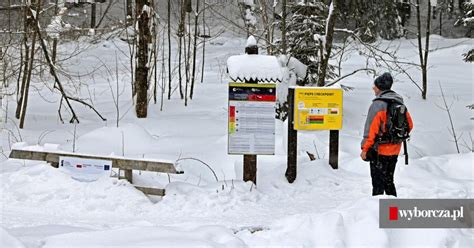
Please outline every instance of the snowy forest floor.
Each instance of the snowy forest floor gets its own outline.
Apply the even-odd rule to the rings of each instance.
[[[150,103],[148,119],[136,119],[131,99],[130,78],[126,69],[129,60],[121,52],[128,53],[128,46],[118,39],[88,44],[89,48],[69,62],[66,68],[77,73],[86,73],[101,65],[99,58],[112,71],[110,76],[103,65],[94,72],[94,78],[82,77],[75,86],[81,97],[88,98],[108,120],[103,122],[89,109],[74,104],[81,121],[77,126],[61,123],[57,115],[60,96],[38,82],[31,93],[25,129],[18,131],[12,107],[0,139],[4,154],[8,155],[12,142],[17,139],[42,149],[58,143],[61,150],[95,154],[151,158],[174,161],[180,158],[197,158],[209,164],[218,176],[218,182],[207,167],[194,160],[180,160],[179,165],[184,171],[184,175],[168,175],[134,171],[134,179],[137,184],[156,187],[166,187],[167,193],[163,198],[148,198],[124,180],[105,178],[89,183],[74,180],[68,175],[41,162],[3,159],[0,163],[0,247],[192,247],[473,247],[474,230],[458,229],[379,229],[378,224],[378,200],[389,196],[371,197],[369,165],[359,159],[361,135],[368,108],[373,98],[372,77],[361,73],[343,80],[342,84],[355,88],[344,93],[344,126],[340,133],[340,169],[332,170],[328,164],[328,132],[300,132],[298,148],[298,178],[290,185],[284,176],[286,165],[286,123],[277,121],[276,156],[258,156],[258,186],[242,182],[242,156],[227,155],[227,78],[225,74],[225,62],[228,56],[242,53],[245,41],[225,34],[209,45],[204,82],[196,84],[194,99],[185,107],[176,90],[170,100],[165,99],[162,112],[158,104]],[[473,44],[472,39],[448,39],[432,36],[430,62],[428,100],[422,100],[419,90],[402,75],[396,75],[393,89],[403,96],[414,120],[414,130],[409,144],[410,164],[405,166],[401,155],[394,175],[399,198],[473,198],[474,183],[472,143],[473,119],[474,113],[465,106],[473,103],[473,65],[462,61],[461,57]],[[442,85],[453,116],[455,130],[461,137],[461,154],[457,154],[446,111],[440,108],[442,100],[438,82]],[[399,40],[391,43],[403,58],[416,63],[419,57],[413,40]],[[115,56],[119,57],[120,127],[115,126]],[[343,74],[365,66],[365,59],[352,51],[343,63]],[[420,81],[421,72],[411,68],[410,73],[415,80]],[[318,154],[318,160],[310,161],[305,151]],[[71,49],[69,43],[60,47],[63,53]],[[13,98],[8,106],[15,106]],[[74,129],[77,137],[74,143]]]

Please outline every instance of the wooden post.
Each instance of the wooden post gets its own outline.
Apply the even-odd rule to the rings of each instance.
[[[244,155],[244,163],[243,180],[246,181],[252,181],[256,186],[257,180],[257,155]]]
[[[294,128],[293,121],[294,123],[294,96],[295,88],[289,88],[288,99],[288,140],[287,165],[287,169],[285,175],[289,183],[293,183],[296,178],[297,172],[297,132]]]
[[[131,183],[132,185],[133,183],[133,170],[129,169],[125,169],[124,171],[124,175],[125,179]]]
[[[329,163],[333,169],[338,169],[338,157],[339,137],[339,130],[330,130],[329,150]]]
[[[244,155],[243,176],[243,180],[246,181],[252,181],[256,186],[257,180],[257,155]],[[245,53],[248,54],[258,54],[258,46],[254,45],[256,46],[250,46],[245,48]],[[244,82],[249,83],[258,83],[257,79],[254,80],[256,81],[247,80]]]

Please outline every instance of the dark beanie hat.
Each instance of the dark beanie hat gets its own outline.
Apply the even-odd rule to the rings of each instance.
[[[381,90],[389,90],[391,87],[393,83],[393,80],[391,74],[387,72],[385,72],[385,73],[375,79],[374,84],[378,88]]]

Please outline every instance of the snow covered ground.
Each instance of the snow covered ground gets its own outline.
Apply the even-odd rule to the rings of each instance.
[[[242,182],[242,156],[227,156],[227,78],[224,74],[226,57],[242,53],[245,41],[224,35],[210,44],[204,83],[196,85],[195,96],[186,108],[176,91],[171,100],[164,100],[163,112],[158,104],[150,104],[148,118],[139,120],[134,117],[129,78],[125,69],[128,62],[119,49],[127,53],[127,46],[117,39],[94,44],[69,65],[69,69],[82,73],[100,64],[99,57],[114,73],[116,52],[119,57],[120,76],[120,127],[115,126],[116,113],[112,93],[115,88],[115,76],[108,75],[103,66],[92,78],[84,77],[79,91],[82,97],[90,98],[96,107],[108,120],[103,122],[87,108],[75,105],[81,125],[61,124],[57,116],[60,97],[41,86],[31,94],[25,130],[18,131],[13,122],[14,99],[10,99],[9,120],[1,134],[0,144],[7,157],[14,141],[24,141],[31,145],[60,144],[60,150],[106,155],[121,155],[179,161],[179,166],[186,172],[182,175],[166,175],[134,171],[134,179],[137,184],[156,187],[166,187],[167,195],[161,199],[149,198],[125,181],[113,177],[91,182],[81,182],[60,171],[40,162],[2,159],[0,163],[0,247],[198,247],[472,247],[474,243],[473,229],[379,229],[378,224],[378,200],[387,196],[372,197],[368,163],[359,160],[360,142],[365,119],[373,94],[371,89],[373,78],[364,74],[357,74],[344,80],[343,84],[355,89],[344,94],[344,126],[340,134],[340,169],[332,170],[328,164],[328,132],[299,132],[298,178],[290,185],[284,176],[286,165],[286,123],[277,122],[277,148],[275,156],[258,156],[258,186]],[[467,39],[445,39],[433,35],[431,48],[440,48],[430,54],[429,90],[427,100],[422,100],[415,86],[401,75],[396,75],[393,89],[403,96],[414,119],[414,130],[409,144],[410,164],[406,167],[401,156],[394,176],[400,198],[473,198],[474,180],[472,141],[474,113],[464,106],[473,103],[473,65],[463,62],[460,55],[472,47],[474,41]],[[449,104],[457,134],[461,136],[460,148],[462,153],[458,155],[450,132],[448,114],[439,107],[442,103],[438,81],[442,85]],[[412,40],[397,41],[400,55],[416,63],[418,56]],[[366,61],[354,52],[343,64],[346,73],[362,67]],[[197,158],[210,165],[218,177],[218,182],[210,170],[201,163],[185,158]],[[305,151],[317,154],[319,159],[310,162]],[[422,73],[412,68],[412,76],[418,81]],[[66,45],[61,50],[71,49]]]

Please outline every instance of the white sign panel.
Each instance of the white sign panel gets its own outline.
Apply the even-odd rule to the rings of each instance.
[[[229,95],[229,132],[228,153],[232,154],[273,155],[275,151],[275,85],[241,84],[231,84]]]
[[[59,168],[65,172],[69,174],[75,179],[85,181],[94,181],[102,177],[109,177],[111,173],[112,167],[112,161],[108,160],[91,159],[87,159],[74,157],[69,157],[61,156],[59,159]]]

